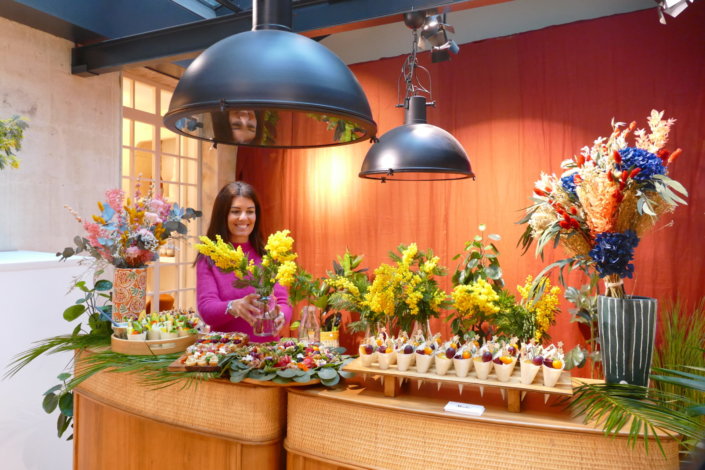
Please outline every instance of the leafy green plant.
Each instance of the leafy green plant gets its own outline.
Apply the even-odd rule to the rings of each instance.
[[[578,289],[574,287],[566,287],[564,295],[567,300],[575,306],[568,310],[571,316],[571,323],[578,323],[581,329],[585,329],[588,332],[586,340],[587,349],[583,349],[579,344],[567,354],[568,358],[567,362],[577,367],[582,367],[590,359],[590,373],[593,378],[600,373],[601,357],[599,347],[598,319],[597,308],[597,285],[599,280],[598,276],[594,274],[590,276],[588,283],[583,285]]]
[[[452,277],[453,286],[462,285],[468,285],[480,279],[489,280],[497,291],[504,287],[504,281],[502,275],[502,270],[499,263],[499,251],[492,241],[498,241],[502,238],[496,234],[488,234],[487,237],[490,241],[485,244],[484,233],[487,227],[483,224],[479,226],[480,234],[475,236],[473,240],[465,243],[464,252],[454,256],[452,260],[456,260],[463,256],[463,260],[457,267]]]
[[[344,354],[346,348],[334,348],[323,354],[306,343],[283,339],[279,344],[286,347],[281,349],[276,343],[251,345],[238,352],[224,356],[218,364],[221,369],[220,376],[229,376],[229,380],[233,383],[238,383],[247,378],[262,381],[270,381],[281,384],[285,384],[293,382],[304,383],[319,379],[322,385],[330,387],[337,385],[341,377],[346,378],[353,377],[353,373],[342,370],[353,358]],[[314,360],[312,356],[317,354],[320,359]],[[298,367],[292,367],[295,363]]]
[[[629,442],[633,447],[641,437],[645,448],[648,452],[649,438],[653,438],[662,453],[664,452],[657,430],[680,440],[685,451],[692,451],[697,444],[705,438],[705,425],[702,418],[705,413],[705,403],[693,401],[686,396],[668,392],[655,388],[651,388],[628,384],[585,384],[575,389],[569,405],[579,415],[584,417],[585,422],[592,422],[602,425],[605,435],[614,436],[628,425]],[[669,369],[654,369],[663,375],[652,375],[651,379],[657,383],[675,384],[687,390],[703,392],[705,388],[705,377]]]
[[[657,368],[667,368],[685,372],[692,373],[699,369],[705,369],[705,356],[702,351],[705,346],[705,296],[698,303],[693,310],[688,310],[681,301],[676,301],[663,307],[659,315],[659,326],[660,340],[657,345],[653,360],[653,366]],[[656,383],[656,387],[663,391],[685,396],[694,401],[705,402],[705,394],[701,392],[672,383],[660,381]],[[700,375],[705,375],[701,371]]]
[[[88,287],[85,281],[79,280],[73,284],[72,289],[78,289],[82,295],[75,303],[64,310],[63,316],[66,321],[73,322],[85,314],[88,318],[88,332],[82,334],[82,323],[77,324],[71,335],[53,337],[37,342],[36,346],[15,356],[5,377],[11,377],[35,359],[44,354],[53,354],[61,352],[73,351],[93,346],[106,346],[110,344],[110,337],[112,333],[110,317],[111,309],[110,300],[112,296],[108,293],[112,288],[112,282],[105,280],[98,280],[92,287]],[[61,437],[71,424],[73,413],[73,386],[72,373],[63,372],[57,376],[62,383],[49,389],[43,396],[42,406],[47,413],[51,413],[58,407],[60,411],[57,420],[57,426],[58,436]],[[103,273],[99,271],[98,276]]]
[[[536,329],[535,319],[535,315],[527,309],[517,303],[515,297],[507,289],[502,289],[499,293],[499,299],[496,303],[499,308],[499,312],[494,317],[493,322],[497,335],[504,336],[508,338],[515,337],[523,341],[527,341],[534,337]]]
[[[62,373],[57,376],[61,383],[52,387],[43,394],[43,399],[42,406],[45,412],[49,414],[55,411],[58,406],[59,412],[59,416],[57,422],[57,430],[59,439],[62,436],[71,424],[73,419],[73,392],[67,381],[72,375],[68,373]],[[73,440],[73,434],[68,436],[67,440]]]
[[[21,148],[22,141],[24,137],[24,131],[28,128],[28,123],[22,118],[18,116],[13,116],[12,118],[0,120],[0,170],[4,170],[7,165],[14,169],[19,168],[19,161],[15,155]]]

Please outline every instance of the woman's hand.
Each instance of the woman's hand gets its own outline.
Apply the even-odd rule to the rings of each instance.
[[[260,309],[258,299],[261,297],[257,294],[253,293],[247,295],[244,297],[232,301],[228,310],[229,314],[236,318],[239,317],[245,320],[248,324],[253,325],[255,317],[259,315]]]
[[[275,329],[277,333],[277,335],[284,326],[285,326],[286,322],[286,318],[284,314],[282,313],[279,305],[275,305],[275,311],[277,314],[276,318],[274,320]]]

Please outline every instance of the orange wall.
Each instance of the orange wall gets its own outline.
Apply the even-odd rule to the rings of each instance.
[[[429,111],[429,122],[447,130],[459,139],[470,156],[477,181],[381,183],[356,177],[369,143],[318,150],[285,150],[239,149],[238,177],[254,184],[264,205],[265,229],[291,228],[303,266],[318,275],[330,268],[332,258],[348,249],[366,255],[365,264],[372,269],[382,262],[388,262],[387,251],[402,243],[416,242],[421,249],[433,248],[448,268],[456,267],[451,259],[476,233],[478,224],[486,223],[489,232],[502,234],[500,259],[508,287],[513,288],[530,274],[536,275],[546,263],[564,256],[548,248],[545,262],[534,258],[533,251],[523,256],[515,245],[524,227],[516,225],[540,171],[560,173],[559,163],[611,131],[610,120],[635,121],[642,127],[651,109],[666,109],[666,116],[678,118],[669,147],[686,151],[673,167],[671,175],[690,190],[689,205],[662,219],[654,231],[645,236],[637,250],[635,279],[626,281],[627,292],[667,300],[679,295],[691,303],[705,294],[705,242],[705,27],[705,4],[697,1],[679,18],[662,27],[651,10],[558,26],[512,36],[463,45],[450,62],[430,65],[427,53],[420,60],[431,70],[437,107]],[[403,112],[395,107],[397,79],[404,56],[351,66],[364,88],[381,134],[403,123]],[[555,340],[563,339],[569,347],[582,339],[565,308],[551,332]]]

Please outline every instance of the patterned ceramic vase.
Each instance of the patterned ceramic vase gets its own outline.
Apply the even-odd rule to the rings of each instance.
[[[136,318],[145,309],[146,299],[146,291],[147,267],[141,268],[115,268],[113,288],[113,320],[118,323],[125,321],[129,318]]]
[[[618,298],[598,296],[598,321],[601,349],[605,379],[607,383],[627,383],[636,385],[647,386],[653,353],[656,327],[657,300],[652,298],[631,296],[626,298]]]

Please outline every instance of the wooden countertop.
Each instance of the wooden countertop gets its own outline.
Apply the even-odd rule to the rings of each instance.
[[[289,389],[289,393],[368,406],[408,413],[420,414],[454,420],[489,423],[530,428],[596,434],[603,434],[602,428],[593,423],[585,424],[582,417],[571,416],[570,410],[566,410],[566,401],[551,396],[546,404],[542,394],[527,395],[521,413],[508,412],[498,390],[485,390],[482,397],[478,391],[465,389],[461,396],[456,388],[444,387],[438,391],[436,384],[424,384],[419,390],[414,382],[403,392],[395,398],[385,397],[378,381],[368,377],[368,379],[355,378],[334,388],[324,389],[319,388],[297,389]],[[443,409],[449,400],[481,405],[486,407],[484,414],[478,417],[462,415],[448,412]],[[627,436],[629,427],[625,426],[619,435]],[[581,381],[594,382],[590,379],[576,379]],[[659,437],[669,437],[664,433],[659,433]]]

